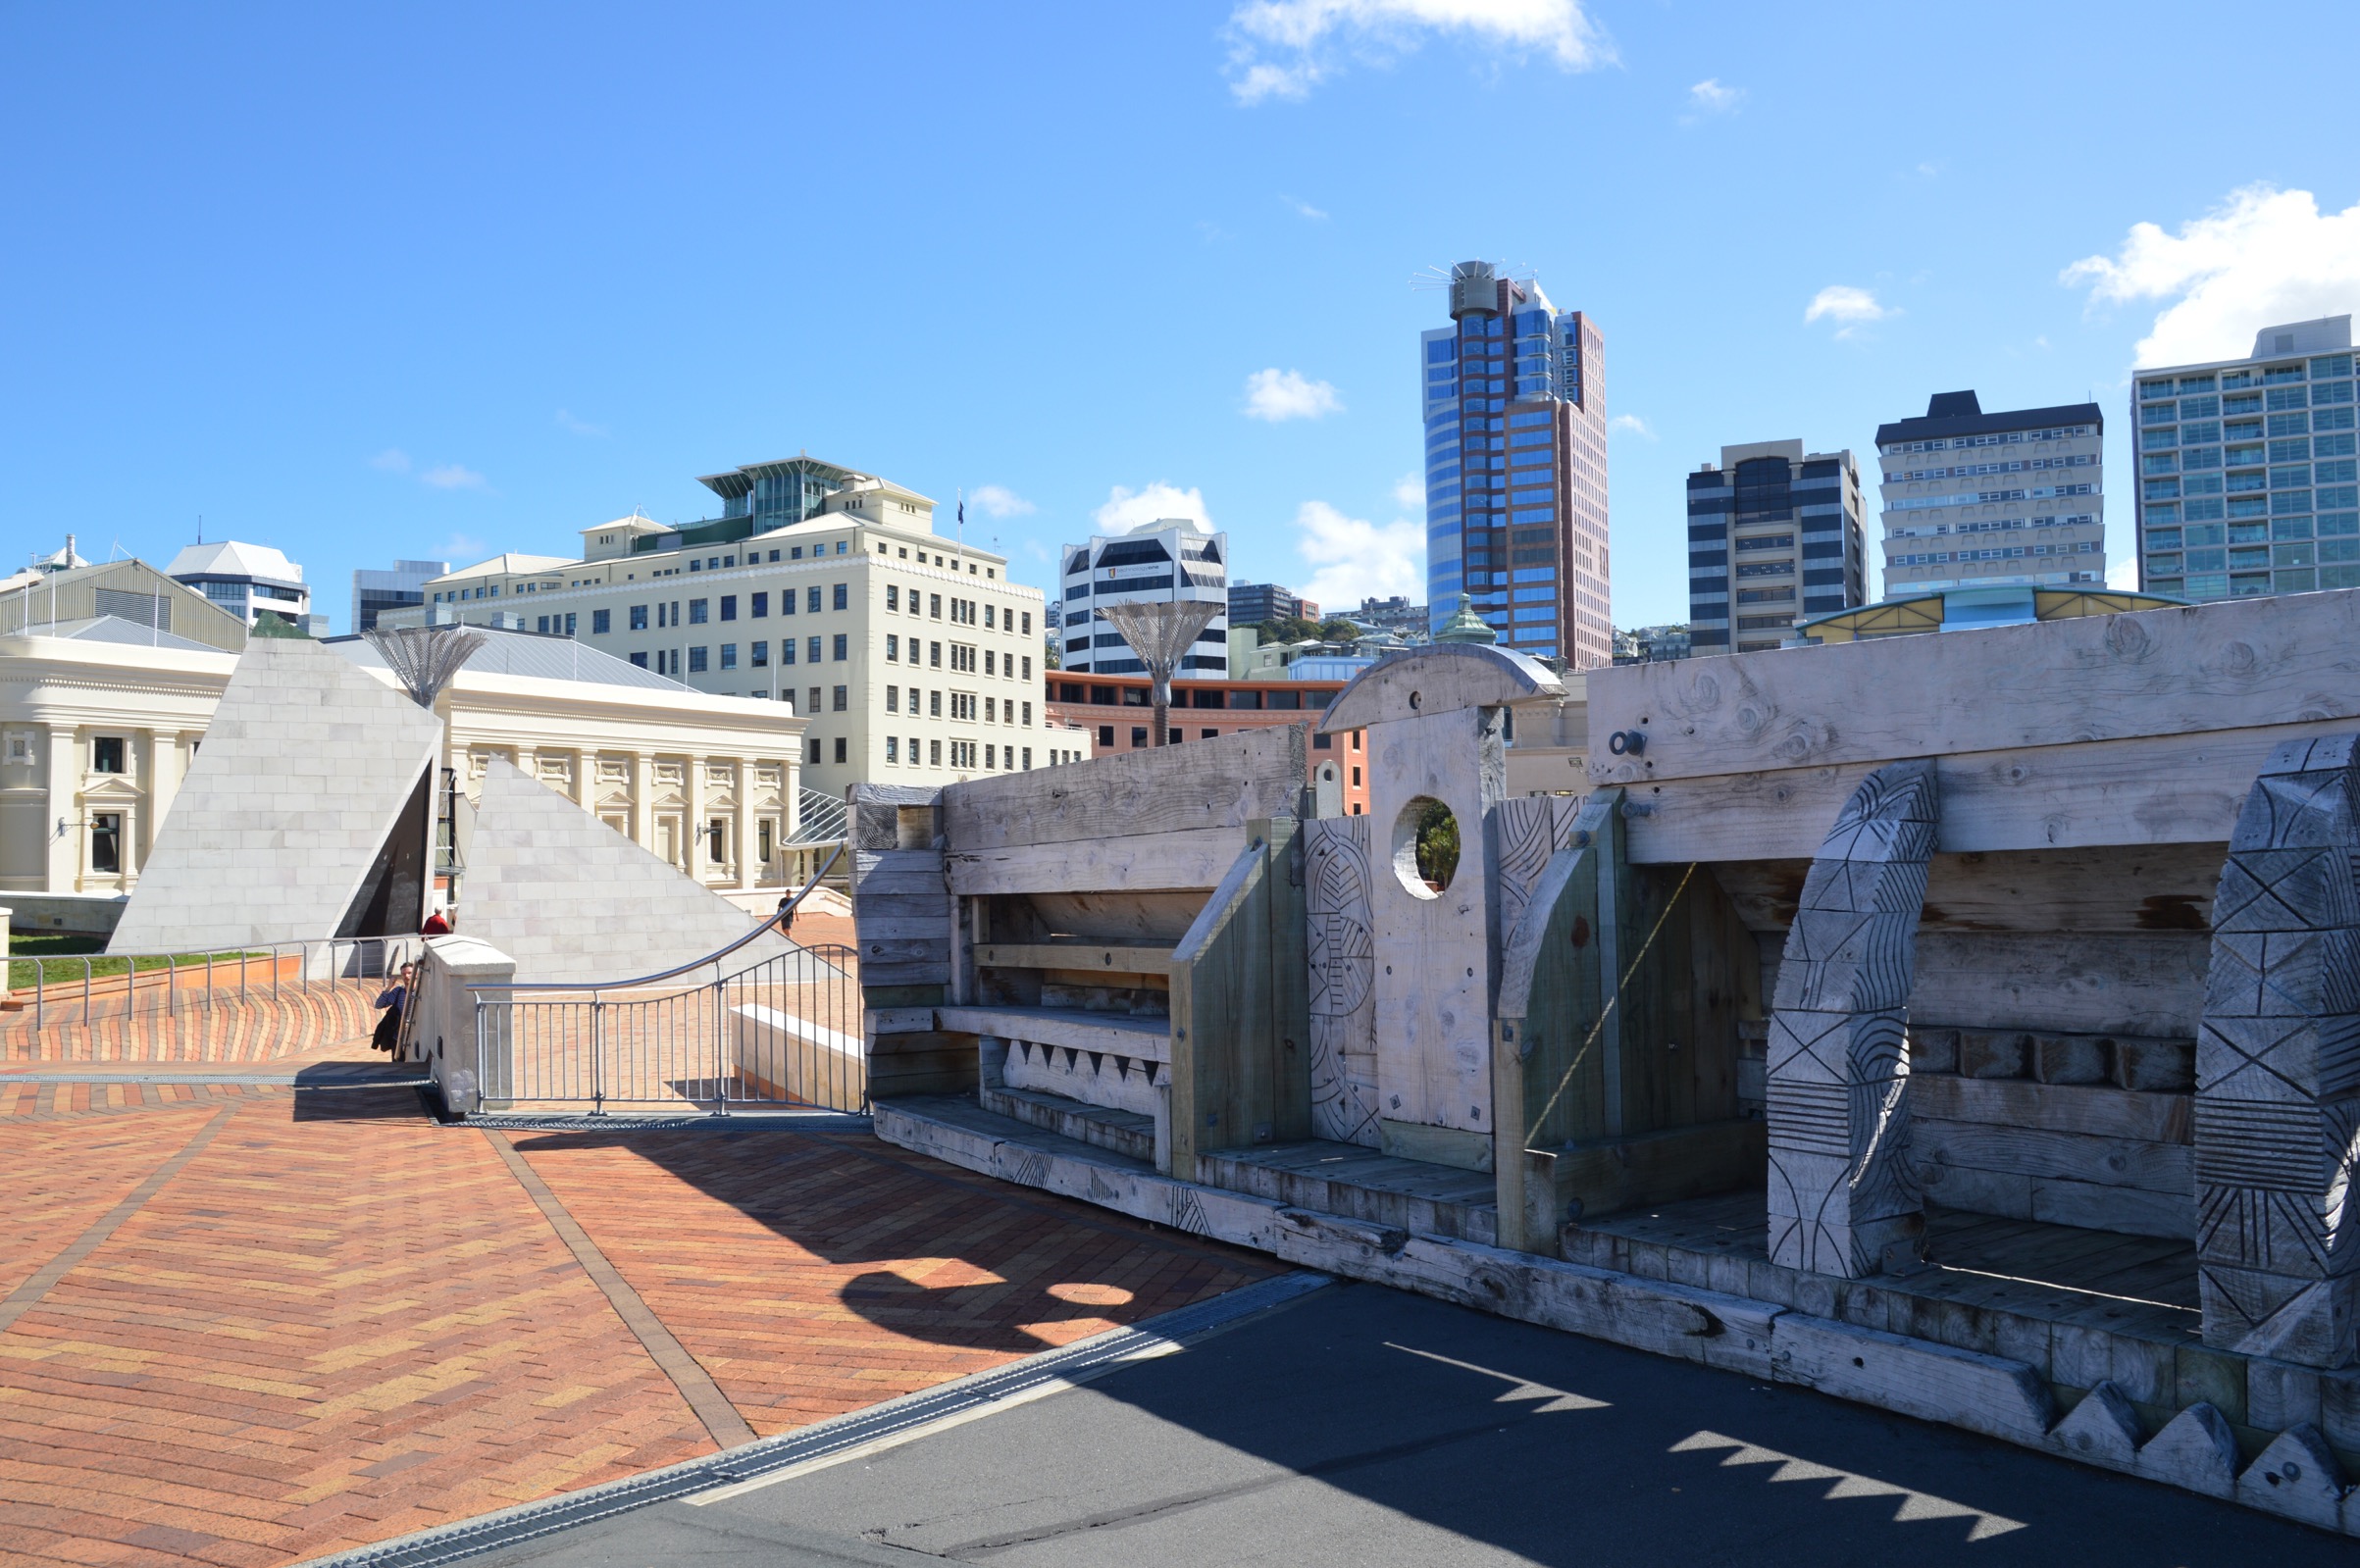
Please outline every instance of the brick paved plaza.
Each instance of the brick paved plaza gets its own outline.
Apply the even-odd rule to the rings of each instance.
[[[1186,1304],[1268,1273],[1250,1256],[982,1180],[842,1129],[508,1134],[436,1125],[408,1089],[314,1090],[243,1084],[31,1083],[0,1083],[0,1563],[278,1565],[691,1457],[834,1415]]]

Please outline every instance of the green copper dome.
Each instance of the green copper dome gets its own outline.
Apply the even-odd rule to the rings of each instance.
[[[1462,591],[1459,596],[1459,606],[1453,617],[1434,637],[1435,642],[1497,644],[1498,632],[1473,612],[1470,595]]]

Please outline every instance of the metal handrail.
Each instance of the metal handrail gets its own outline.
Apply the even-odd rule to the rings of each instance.
[[[596,982],[498,982],[468,986],[469,990],[505,992],[561,990],[573,993],[595,992],[639,987],[660,983],[716,963],[756,940],[794,913],[844,854],[846,843],[840,841],[820,868],[788,902],[785,908],[768,916],[747,933],[713,952],[650,975],[632,979]]]
[[[94,1004],[110,1001],[117,994],[111,974],[102,987],[94,972],[97,963],[124,960],[121,993],[128,1016],[144,982],[163,992],[163,1004],[153,1011],[178,1016],[183,992],[179,983],[180,963],[204,959],[203,1006],[210,1010],[218,993],[228,995],[228,981],[215,985],[215,965],[229,962],[220,954],[235,947],[238,1001],[246,1000],[249,967],[268,965],[272,998],[277,999],[283,963],[292,957],[300,966],[296,981],[307,994],[313,984],[311,955],[324,950],[328,969],[340,969],[339,948],[359,953],[375,944],[378,949],[378,973],[347,977],[331,972],[323,980],[383,978],[397,968],[397,952],[420,939],[413,935],[388,935],[376,936],[296,938],[277,941],[229,943],[200,954],[175,951],[36,955],[12,954],[1,962],[32,965],[32,1032],[44,1031],[49,990],[78,991],[82,1022],[88,1024]],[[49,980],[49,965],[80,965],[79,979]],[[11,992],[0,978],[0,996]],[[143,969],[141,960],[160,961]]]

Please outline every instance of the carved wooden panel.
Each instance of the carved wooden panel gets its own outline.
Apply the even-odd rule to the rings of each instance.
[[[1579,798],[1530,794],[1503,799],[1494,809],[1494,832],[1498,849],[1499,929],[1503,942],[1513,933],[1553,853],[1570,843]]]
[[[1305,824],[1305,869],[1308,944],[1311,1111],[1314,1137],[1374,1147],[1379,1145],[1373,997],[1374,953],[1370,907],[1370,818],[1357,816],[1312,820]]]
[[[1769,1039],[1770,1253],[1773,1262],[1850,1278],[1873,1274],[1923,1230],[1922,1201],[1908,1158],[1907,1004],[1913,980],[1915,940],[1935,835],[1937,799],[1933,764],[1920,760],[1887,765],[1864,781],[1839,814],[1811,866],[1781,960]]]
[[[2241,810],[2215,900],[2211,963],[2196,1054],[2195,1138],[2196,1231],[2204,1339],[2208,1344],[2323,1367],[2347,1366],[2359,1351],[2353,1315],[2360,1306],[2360,1219],[2352,1212],[2351,1186],[2360,1149],[2360,890],[2354,887],[2355,855],[2360,855],[2360,735],[2286,742],[2274,751]]]

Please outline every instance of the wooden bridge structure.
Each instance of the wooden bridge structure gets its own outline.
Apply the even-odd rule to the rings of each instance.
[[[1566,733],[1565,685],[1547,669],[1500,648],[1441,645],[1385,661],[1342,690],[1320,723],[927,789],[856,788],[852,885],[871,1093],[880,1136],[974,1169],[1330,1270],[1921,1416],[2360,1535],[2360,1216],[2349,1202],[2360,1121],[2360,593],[2332,592],[1588,672],[1586,794],[1508,795],[1505,759],[1513,732]],[[1369,813],[1340,817],[1319,777],[1346,750],[1368,776]],[[1439,802],[1459,825],[1459,865],[1438,877],[1415,843]]]

